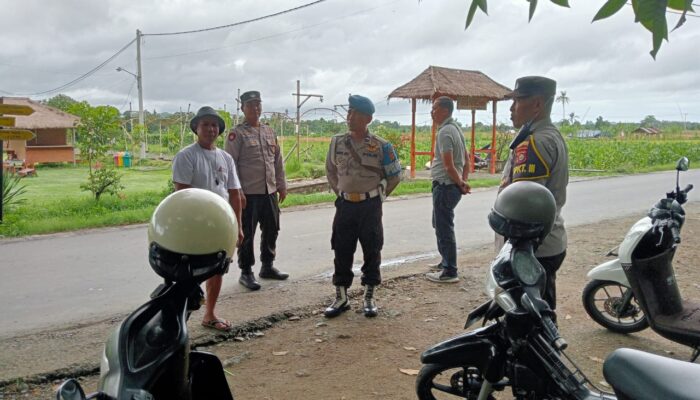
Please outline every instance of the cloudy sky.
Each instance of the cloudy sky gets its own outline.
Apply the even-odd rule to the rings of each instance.
[[[324,103],[311,98],[301,110],[346,103],[349,93],[366,95],[377,103],[377,119],[410,122],[410,104],[404,100],[385,101],[389,92],[412,79],[430,65],[481,71],[510,88],[518,76],[545,75],[558,80],[558,90],[565,90],[571,102],[565,107],[583,120],[595,120],[598,115],[613,121],[638,121],[650,114],[658,119],[700,121],[700,18],[690,17],[683,27],[671,33],[654,61],[649,54],[652,35],[635,22],[630,6],[607,20],[589,23],[604,0],[571,0],[572,8],[564,9],[542,0],[531,23],[527,23],[528,3],[522,0],[490,0],[489,17],[479,12],[469,30],[463,31],[469,0],[329,0],[285,15],[228,28],[189,34],[157,36],[152,34],[195,30],[235,23],[307,4],[313,0],[239,0],[235,1],[157,0],[126,1],[108,0],[0,0],[3,13],[0,52],[0,95],[28,95],[39,99],[53,96],[59,92],[41,93],[63,86],[104,62],[134,39],[137,28],[144,33],[142,49],[145,109],[170,112],[207,105],[234,110],[237,90],[261,90],[266,111],[295,112],[296,79],[301,81],[302,93],[323,94]],[[138,99],[134,76],[115,70],[119,67],[137,73],[135,42],[93,75],[60,91],[76,99],[115,106],[121,110],[138,109]],[[497,121],[509,124],[508,101],[498,106]],[[420,106],[417,122],[425,125],[430,119],[427,105]],[[477,120],[490,124],[491,111],[477,112]],[[554,118],[561,119],[561,106],[555,104]],[[669,14],[669,25],[674,26],[679,16]],[[461,111],[458,118],[466,122],[467,112]],[[321,111],[308,116],[331,116]]]

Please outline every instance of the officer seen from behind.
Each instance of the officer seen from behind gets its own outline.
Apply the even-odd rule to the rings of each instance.
[[[373,298],[375,287],[381,283],[380,269],[383,240],[382,211],[382,202],[396,187],[400,180],[401,167],[396,153],[390,142],[369,133],[367,128],[375,109],[371,99],[358,95],[350,95],[349,100],[349,108],[347,116],[348,133],[337,135],[332,138],[326,161],[326,169],[328,182],[338,197],[335,202],[336,212],[333,223],[331,246],[335,254],[333,283],[336,288],[336,299],[325,311],[325,316],[329,318],[335,317],[350,308],[346,290],[351,284],[354,276],[352,270],[353,258],[359,241],[363,251],[363,259],[361,283],[365,288],[363,308],[365,317],[375,317],[378,310]]]
[[[543,185],[553,194],[556,204],[556,215],[553,228],[537,249],[535,255],[546,271],[547,276],[545,292],[543,297],[549,304],[552,310],[556,310],[556,289],[555,284],[556,274],[566,255],[567,237],[561,210],[566,201],[566,192],[569,179],[568,166],[568,152],[565,141],[558,130],[552,123],[550,116],[556,90],[556,82],[549,78],[537,76],[528,76],[517,79],[514,91],[507,96],[514,100],[510,109],[513,126],[521,130],[510,145],[510,155],[503,172],[499,193],[510,184],[519,181],[532,181]]]

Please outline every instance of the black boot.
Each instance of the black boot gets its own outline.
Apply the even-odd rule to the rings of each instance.
[[[280,272],[278,269],[274,268],[272,263],[263,263],[258,277],[265,279],[286,280],[290,275],[284,272]]]
[[[376,317],[378,313],[378,308],[373,298],[374,291],[376,286],[369,285],[365,285],[365,292],[363,302],[363,311],[365,316],[370,318],[372,317]]]
[[[241,275],[239,279],[239,283],[251,291],[255,291],[260,289],[261,285],[256,281],[255,276],[250,267],[246,268],[241,268]]]
[[[342,313],[350,308],[349,303],[347,296],[347,288],[342,286],[336,286],[336,297],[334,302],[324,311],[324,315],[328,318],[332,318],[336,317]]]

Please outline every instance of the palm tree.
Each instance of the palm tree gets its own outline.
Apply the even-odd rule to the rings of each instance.
[[[573,112],[572,111],[569,115],[569,119],[572,126],[579,118],[579,116],[577,115]]]
[[[563,114],[562,115],[562,120],[566,120],[565,106],[569,101],[570,100],[568,96],[566,91],[561,91],[560,94],[555,100],[562,103]]]

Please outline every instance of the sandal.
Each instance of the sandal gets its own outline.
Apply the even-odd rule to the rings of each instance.
[[[226,332],[230,330],[231,328],[231,323],[224,319],[218,318],[208,321],[202,321],[202,326],[213,329]]]

